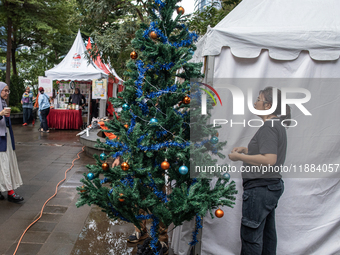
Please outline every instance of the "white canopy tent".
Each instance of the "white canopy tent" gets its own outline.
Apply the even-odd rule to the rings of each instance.
[[[198,48],[194,56],[194,61],[199,62],[205,57],[206,82],[216,87],[234,81],[236,85],[242,79],[252,83],[254,93],[264,88],[264,84],[271,78],[273,82],[282,82],[288,87],[297,82],[310,91],[312,96],[308,106],[313,116],[304,116],[296,107],[292,109],[292,118],[298,121],[298,126],[287,129],[288,145],[285,165],[324,164],[340,164],[339,148],[340,136],[338,114],[340,106],[340,16],[337,12],[340,8],[340,2],[335,0],[318,1],[304,0],[244,0],[215,27],[209,29],[204,37],[197,43]],[[276,223],[278,239],[277,255],[326,254],[340,254],[339,234],[340,222],[340,185],[338,169],[337,173],[330,173],[331,178],[313,178],[312,174],[299,178],[283,174],[285,185],[285,191],[280,199],[276,212]],[[213,255],[217,254],[230,255],[240,254],[241,245],[240,236],[242,197],[242,179],[238,176],[232,176],[239,191],[234,209],[224,207],[224,217],[211,219],[209,214],[204,218],[201,245],[195,254]],[[228,155],[233,147],[246,146],[257,129],[248,127],[242,128],[229,128],[226,133],[223,126],[219,137],[220,141],[229,141],[222,154]],[[176,240],[178,233],[174,234],[175,253],[179,255],[187,254],[192,231],[183,225],[181,239],[186,241]],[[226,120],[233,116],[231,93],[222,95],[223,107],[216,108],[224,111]],[[245,119],[254,119],[254,115],[246,112]],[[233,164],[239,167],[240,163]]]
[[[58,65],[53,68],[49,70],[45,71],[45,76],[46,76],[55,80],[82,80],[103,79],[107,79],[108,75],[104,73],[104,72],[94,65],[92,60],[89,62],[85,56],[86,49],[79,30],[76,38],[70,50],[64,59]]]

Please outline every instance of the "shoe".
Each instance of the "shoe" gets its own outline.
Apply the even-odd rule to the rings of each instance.
[[[15,203],[20,202],[24,200],[24,198],[20,196],[15,193],[11,194],[13,195],[8,195],[8,200],[9,202],[13,202]]]
[[[35,119],[33,119],[32,124],[33,128],[35,124]]]
[[[41,131],[45,133],[50,133],[50,131],[48,130],[46,131]]]
[[[4,200],[5,198],[1,193],[0,191],[0,200]]]
[[[140,242],[144,240],[148,237],[148,233],[144,231],[140,232],[136,232],[128,237],[127,241],[131,243],[136,243]]]
[[[24,122],[23,126],[27,126],[29,124],[25,123]]]
[[[150,244],[151,238],[147,238],[144,242],[143,245],[137,245],[138,248],[137,251],[136,255],[152,255],[154,254],[154,250],[150,247]],[[156,247],[159,255],[164,255],[168,254],[168,248],[166,243],[158,241]]]

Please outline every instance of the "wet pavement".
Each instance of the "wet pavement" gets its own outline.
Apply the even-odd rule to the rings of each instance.
[[[75,161],[75,166],[68,172],[66,181],[60,186],[57,196],[50,201],[45,208],[41,219],[28,230],[23,238],[16,255],[30,254],[51,255],[111,254],[116,255],[135,254],[137,246],[126,243],[126,239],[134,230],[133,224],[111,220],[96,206],[90,207],[86,205],[79,208],[75,206],[78,196],[75,187],[80,186],[80,181],[83,173],[87,173],[86,164],[91,164],[95,161],[82,152],[79,160]],[[76,158],[77,153],[81,151],[82,147],[76,134],[80,131],[74,130],[51,130],[50,134],[38,132],[38,122],[35,127],[17,125],[13,126],[16,144],[16,153],[24,185],[18,188],[15,192],[26,198],[24,202],[19,204],[11,203],[6,200],[0,201],[0,255],[6,254],[13,254],[20,238],[26,228],[40,215],[40,211],[46,200],[54,194],[57,183],[64,178],[64,173],[71,165],[72,160]]]

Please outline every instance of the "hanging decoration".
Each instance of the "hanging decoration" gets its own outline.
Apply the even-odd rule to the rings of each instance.
[[[224,215],[224,214],[223,210],[219,209],[218,208],[215,212],[215,216],[218,218],[222,218]]]
[[[102,164],[102,169],[105,171],[109,170],[109,164],[106,162]]]
[[[182,7],[178,7],[177,10],[177,14],[179,15],[183,15],[185,13],[185,9]]]
[[[123,162],[121,165],[121,168],[123,171],[127,171],[130,167],[128,163],[127,162]]]
[[[138,55],[136,51],[132,51],[130,54],[130,58],[134,60],[138,58]]]

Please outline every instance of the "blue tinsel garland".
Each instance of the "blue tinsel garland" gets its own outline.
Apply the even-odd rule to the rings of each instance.
[[[159,222],[158,218],[153,215],[152,217],[153,221],[152,225],[150,229],[150,237],[153,239],[150,242],[150,247],[154,250],[156,255],[160,254],[159,253],[157,250],[157,246],[156,245],[158,241],[157,231],[159,223]]]
[[[145,96],[146,97],[152,99],[150,98],[158,97],[164,94],[166,94],[170,92],[175,92],[177,90],[177,86],[176,84],[170,87],[166,87],[168,88],[155,92],[152,92]]]
[[[150,182],[148,186],[152,188],[154,194],[165,203],[169,202],[168,201],[167,196],[163,191],[158,191],[157,187],[153,179],[152,178],[151,173],[148,173],[148,174],[150,178]]]
[[[193,236],[193,241],[190,242],[189,245],[192,246],[196,245],[198,243],[197,236],[200,228],[202,228],[201,221],[202,223],[202,221],[201,217],[197,214],[196,215],[196,221],[195,230],[192,232]]]
[[[138,145],[138,149],[139,148],[144,151],[154,151],[159,150],[165,147],[179,147],[183,149],[188,146],[190,146],[190,142],[179,143],[177,142],[172,142],[166,141],[166,142],[154,145],[148,146],[144,146]]]

